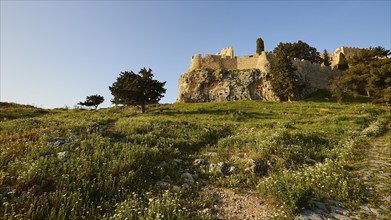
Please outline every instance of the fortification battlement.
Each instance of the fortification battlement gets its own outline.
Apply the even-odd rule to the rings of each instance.
[[[215,55],[207,54],[204,57],[200,54],[196,54],[192,56],[189,70],[193,70],[197,69],[206,68],[214,70],[217,69],[235,70],[248,69],[252,69],[257,68],[264,71],[264,66],[268,64],[269,60],[268,56],[270,56],[271,52],[262,52],[261,54],[245,55],[242,57],[234,56],[234,52],[232,47],[227,47],[229,48],[225,48]]]
[[[205,68],[214,70],[219,69],[233,70],[254,69],[259,69],[263,71],[267,72],[270,67],[270,61],[274,55],[272,51],[268,52],[264,51],[260,54],[247,55],[243,55],[243,57],[238,56],[234,56],[234,51],[232,47],[228,47],[223,49],[219,52],[214,55],[210,54],[206,54],[204,57],[200,54],[195,54],[191,59],[189,71],[193,70]],[[348,59],[363,49],[356,47],[338,47],[334,53],[329,53],[329,57],[331,62],[331,67],[335,69],[339,62],[340,53],[343,53]],[[321,66],[324,64],[312,63],[309,61],[304,60],[294,59],[296,64],[311,65],[317,65]]]
[[[339,48],[350,49],[357,49],[361,50],[363,48],[355,47],[343,46]]]

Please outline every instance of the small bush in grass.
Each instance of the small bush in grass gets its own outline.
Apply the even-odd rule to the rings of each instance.
[[[361,184],[352,179],[342,165],[335,161],[327,160],[323,163],[319,163],[312,167],[308,167],[301,171],[289,172],[285,172],[278,174],[273,174],[267,179],[261,182],[258,186],[259,192],[264,195],[271,196],[278,203],[283,206],[285,211],[291,216],[294,216],[300,209],[309,206],[308,202],[311,197],[319,200],[328,199],[332,199],[344,202],[347,207],[356,207],[361,201],[363,194],[363,188]]]
[[[143,198],[134,193],[125,201],[116,205],[115,214],[107,219],[165,219],[169,220],[178,219],[184,219],[188,218],[188,212],[185,207],[181,207],[179,200],[179,195],[172,193],[168,191],[164,191],[164,192],[154,197],[151,193],[146,193],[145,197]]]
[[[326,108],[321,108],[320,110],[319,108],[319,113],[323,115],[327,114],[331,114],[332,112],[330,109]]]
[[[360,133],[362,134],[360,135],[369,137],[373,136],[377,136],[381,134],[386,130],[386,126],[389,121],[391,117],[391,115],[387,115],[382,117],[381,117],[371,124]]]

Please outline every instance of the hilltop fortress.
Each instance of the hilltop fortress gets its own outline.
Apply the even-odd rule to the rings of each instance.
[[[274,93],[271,87],[270,78],[270,68],[274,55],[273,53],[264,51],[260,54],[246,55],[242,57],[234,56],[234,51],[232,47],[222,49],[219,53],[214,55],[208,54],[203,57],[200,53],[192,56],[189,69],[181,76],[178,82],[178,93],[177,102],[207,102],[212,101],[249,100],[261,100],[278,101],[279,99]],[[304,60],[294,59],[293,64],[297,70],[296,72],[300,79],[302,85],[295,98],[300,99],[304,98],[311,93],[321,89],[328,88],[328,79],[341,72],[337,69],[340,55],[342,52],[347,59],[359,52],[361,48],[343,47],[338,47],[334,53],[328,53],[330,59],[331,65],[329,66]]]
[[[193,70],[202,69],[209,69],[214,70],[218,69],[233,70],[256,69],[266,72],[265,65],[269,64],[269,60],[272,59],[273,53],[263,51],[260,55],[256,54],[250,55],[245,55],[242,57],[234,56],[234,51],[232,47],[228,47],[223,49],[215,55],[208,54],[204,57],[200,54],[195,54],[191,59],[189,71]],[[337,67],[340,55],[342,52],[347,59],[358,53],[362,49],[353,47],[338,47],[334,53],[328,53],[330,59],[331,65],[329,66],[333,69]],[[323,56],[323,54],[320,55]]]

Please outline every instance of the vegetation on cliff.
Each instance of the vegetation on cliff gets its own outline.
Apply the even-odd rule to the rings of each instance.
[[[281,43],[277,46],[279,47],[286,51],[286,56],[287,56],[291,59],[297,58],[297,59],[310,61],[314,63],[322,63],[323,59],[322,59],[317,51],[317,49],[300,40],[296,43]]]
[[[256,53],[260,55],[264,50],[264,42],[262,38],[258,38],[256,42]]]
[[[330,66],[331,62],[330,63],[330,58],[327,50],[325,49],[323,53],[323,64],[326,66]]]
[[[357,54],[350,58],[340,64],[345,67],[338,67],[344,69],[342,76],[333,82],[332,87],[335,95],[340,97],[341,101],[346,94],[357,96],[360,95],[365,95],[372,98],[376,102],[391,102],[391,58],[388,58],[390,51],[380,47],[374,47],[376,48],[363,49]],[[344,57],[342,53],[340,57]]]
[[[288,44],[281,43],[274,49],[275,57],[271,66],[271,83],[273,90],[281,100],[287,100],[291,101],[295,96],[297,92],[298,84],[298,77],[295,72],[296,68],[293,66],[291,58],[289,56],[289,52],[286,47]]]
[[[277,47],[273,51],[275,55],[271,67],[271,82],[274,92],[279,96],[280,100],[287,100],[291,101],[298,96],[300,87],[305,86],[303,81],[299,79],[299,74],[298,76],[297,70],[293,65],[292,60],[294,59],[307,60],[311,62],[318,63],[324,62],[323,60],[319,55],[315,48],[311,47],[307,43],[300,41],[296,43],[279,43]],[[313,85],[306,85],[309,86],[315,86]]]

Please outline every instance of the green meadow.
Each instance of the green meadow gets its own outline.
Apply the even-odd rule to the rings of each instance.
[[[0,111],[0,219],[214,219],[213,215],[208,215],[201,211],[218,203],[214,196],[205,197],[200,190],[207,185],[240,191],[245,188],[254,189],[260,198],[266,198],[270,206],[279,207],[270,215],[275,218],[292,218],[304,208],[311,207],[311,200],[337,200],[346,209],[354,209],[364,202],[364,187],[362,181],[355,171],[361,167],[361,163],[370,140],[384,133],[391,118],[390,108],[379,105],[352,102],[342,103],[306,101],[280,103],[259,101],[239,101],[218,103],[170,104],[149,106],[144,115],[138,109],[114,107],[100,110],[62,109],[49,110],[17,105],[2,105]],[[194,165],[195,159],[202,159],[214,164],[222,163],[235,168],[227,172],[215,172],[207,165]],[[190,173],[195,181],[184,184],[183,173]],[[248,171],[248,161],[257,161],[256,169]]]

